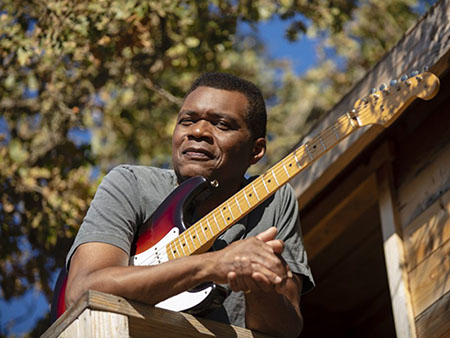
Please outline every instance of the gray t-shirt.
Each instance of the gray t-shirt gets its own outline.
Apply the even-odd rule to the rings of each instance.
[[[110,171],[103,180],[98,189],[66,259],[67,268],[74,251],[80,244],[91,242],[100,242],[115,245],[129,254],[134,239],[139,230],[140,226],[146,222],[165,198],[177,187],[177,179],[173,170],[161,169],[153,167],[129,165],[121,165]],[[239,221],[220,236],[213,245],[213,250],[219,250],[234,241],[257,235],[272,226],[276,226],[278,230],[277,238],[282,239],[286,245],[282,255],[292,271],[303,276],[303,293],[308,291],[315,285],[308,265],[306,252],[303,245],[298,215],[297,201],[290,185],[285,185],[248,215]],[[205,316],[208,318],[239,326],[245,327],[245,300],[242,292],[232,292],[222,307]]]

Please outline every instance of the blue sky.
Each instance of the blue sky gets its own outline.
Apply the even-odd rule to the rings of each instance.
[[[265,44],[270,56],[277,59],[285,59],[290,61],[297,75],[301,75],[309,68],[315,65],[316,61],[315,46],[318,44],[316,40],[305,37],[301,37],[297,42],[290,42],[284,37],[284,33],[288,26],[290,21],[283,21],[277,17],[272,20],[260,23],[257,27],[259,36]],[[250,30],[249,26],[242,23],[240,29],[244,31]]]
[[[289,23],[277,19],[276,19],[258,25],[258,34],[265,43],[270,55],[275,58],[282,58],[290,60],[297,74],[302,74],[305,70],[314,65],[316,60],[314,51],[315,41],[303,38],[294,43],[288,42],[284,37],[284,32]],[[43,295],[35,291],[30,290],[25,297],[7,302],[0,298],[0,334],[13,334],[20,336],[27,332],[34,327],[36,321],[46,313],[50,306]],[[6,127],[1,125],[1,118],[0,120],[0,132],[3,132]],[[244,25],[241,29],[250,29]],[[54,281],[56,283],[56,275]]]

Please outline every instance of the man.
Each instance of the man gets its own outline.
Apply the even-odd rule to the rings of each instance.
[[[249,82],[228,74],[210,73],[198,78],[187,94],[179,113],[173,135],[172,148],[173,171],[141,166],[118,166],[107,175],[99,188],[67,258],[67,267],[70,263],[66,300],[69,306],[88,289],[103,291],[150,304],[154,304],[207,281],[228,285],[232,292],[222,307],[206,317],[245,327],[278,337],[296,337],[301,331],[303,323],[300,307],[300,293],[311,288],[313,284],[301,238],[295,197],[290,187],[285,186],[218,238],[212,251],[173,260],[152,266],[129,266],[130,247],[140,228],[163,200],[177,185],[189,178],[200,175],[210,180],[217,180],[220,184],[206,200],[195,205],[194,216],[200,218],[238,191],[247,183],[244,175],[249,166],[258,162],[264,155],[266,148],[265,134],[266,114],[264,101],[258,88]]]

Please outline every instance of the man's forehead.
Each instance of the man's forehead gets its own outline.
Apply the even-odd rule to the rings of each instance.
[[[238,91],[213,88],[213,87],[200,86],[187,95],[181,107],[180,112],[187,111],[196,111],[199,109],[208,109],[217,113],[223,112],[228,110],[239,111],[244,113],[247,111],[248,101],[246,96],[242,93]]]

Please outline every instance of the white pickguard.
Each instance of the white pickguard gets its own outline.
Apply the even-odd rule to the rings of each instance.
[[[179,228],[174,227],[156,244],[152,247],[141,253],[130,257],[130,265],[139,266],[157,265],[168,261],[166,246],[169,242],[179,236]],[[214,288],[211,285],[201,290],[197,291],[187,291],[171,297],[155,305],[157,307],[174,311],[185,311],[190,309],[204,301]]]

